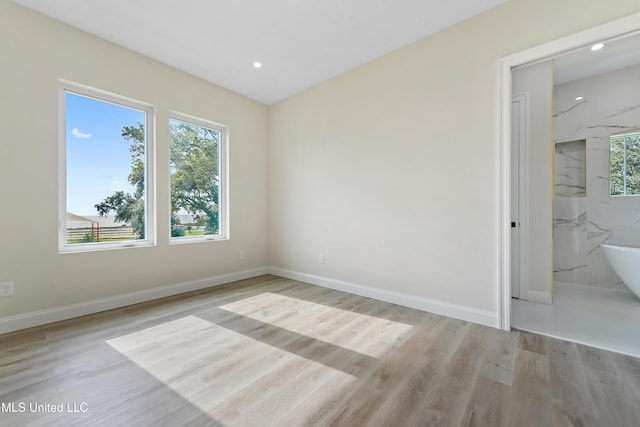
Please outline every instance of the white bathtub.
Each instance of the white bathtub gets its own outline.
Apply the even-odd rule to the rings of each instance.
[[[603,249],[606,258],[612,268],[629,288],[640,298],[640,248],[609,245],[604,245],[599,246]]]

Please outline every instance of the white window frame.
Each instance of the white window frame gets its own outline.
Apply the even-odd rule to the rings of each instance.
[[[229,224],[228,220],[229,216],[228,187],[228,140],[229,136],[228,127],[222,124],[183,113],[175,111],[169,111],[167,122],[168,130],[167,138],[169,146],[171,144],[170,127],[170,121],[175,120],[196,126],[212,129],[220,132],[219,151],[219,175],[220,179],[219,198],[219,233],[214,235],[192,236],[171,237],[171,221],[169,221],[169,244],[183,244],[200,242],[229,240]],[[169,218],[171,218],[171,166],[169,157],[167,167],[169,179],[168,193],[169,207]]]
[[[58,245],[59,254],[98,251],[127,248],[155,246],[156,242],[155,199],[155,140],[154,136],[155,124],[154,108],[151,104],[87,86],[64,80],[59,80],[58,108],[59,112],[58,183]],[[67,93],[89,98],[102,102],[137,110],[145,113],[145,121],[144,125],[146,134],[145,161],[145,239],[117,242],[67,243],[67,225],[66,221],[67,203],[66,187],[67,177],[66,158],[67,160],[66,143],[66,97]]]

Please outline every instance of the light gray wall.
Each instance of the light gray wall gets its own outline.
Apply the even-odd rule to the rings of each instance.
[[[611,270],[599,246],[605,242],[618,242],[640,247],[640,197],[609,197],[609,135],[627,130],[640,129],[640,65],[555,86],[554,119],[554,141],[586,139],[587,155],[587,174],[586,197],[557,198],[554,202],[555,246],[554,272],[555,281],[612,288],[623,286],[615,273]],[[576,96],[582,96],[584,100],[576,100]],[[567,169],[568,174],[576,169]]]

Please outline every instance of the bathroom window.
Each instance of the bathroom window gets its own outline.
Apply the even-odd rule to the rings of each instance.
[[[610,196],[635,196],[640,195],[640,131],[636,131],[610,136]]]

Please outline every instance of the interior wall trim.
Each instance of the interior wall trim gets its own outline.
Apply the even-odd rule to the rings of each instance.
[[[391,291],[364,285],[347,282],[335,279],[273,267],[268,267],[269,273],[278,276],[311,284],[362,296],[423,311],[496,328],[499,328],[497,313],[429,299],[409,294]]]
[[[105,298],[22,314],[8,317],[0,318],[0,334],[29,328],[113,309],[192,291],[203,289],[228,283],[260,276],[269,273],[266,267],[260,268],[252,269],[171,285]]]

